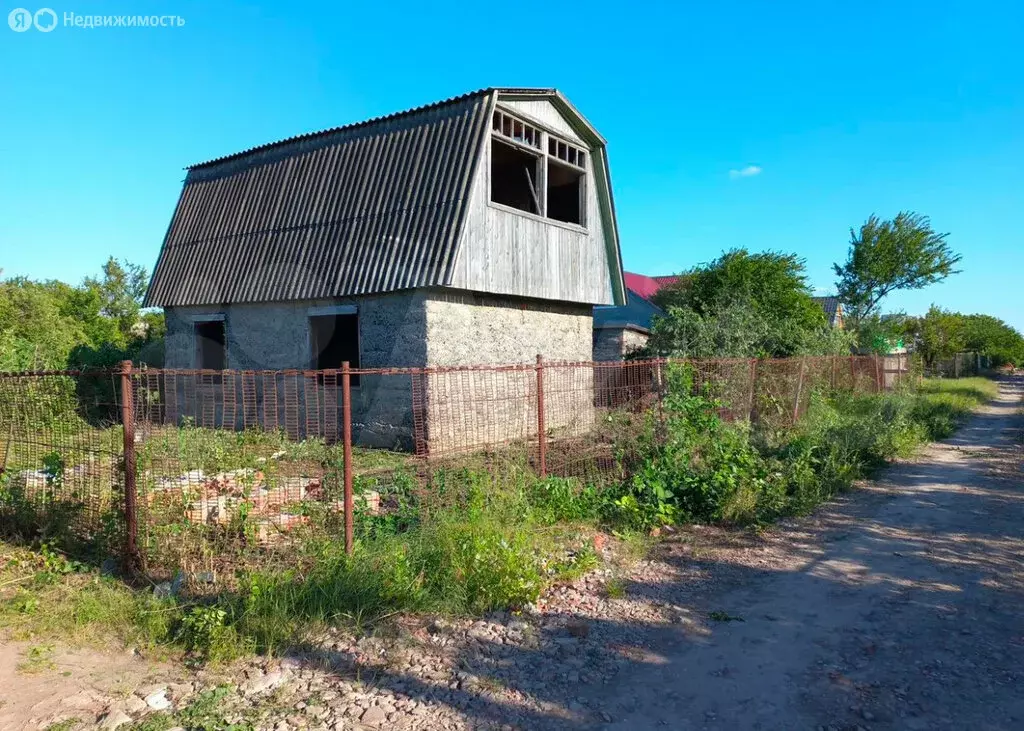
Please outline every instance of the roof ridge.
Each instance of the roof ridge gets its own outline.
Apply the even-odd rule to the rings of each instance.
[[[557,89],[548,87],[486,87],[445,99],[360,121],[325,129],[303,133],[275,141],[261,144],[247,149],[187,166],[186,171],[207,167],[290,143],[309,140],[335,133],[365,127],[461,102],[472,97],[481,96],[495,92],[516,94],[542,93],[557,94]]]
[[[339,132],[368,126],[460,102],[475,96],[491,93],[495,89],[488,87],[427,104],[360,121],[321,130],[308,132],[271,142],[265,143],[240,151],[187,166],[187,170],[203,168],[290,143],[312,139]]]

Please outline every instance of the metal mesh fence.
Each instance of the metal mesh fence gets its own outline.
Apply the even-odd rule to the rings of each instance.
[[[536,363],[501,366],[410,369],[310,371],[191,371],[131,368],[90,372],[0,374],[0,532],[27,540],[59,540],[82,554],[126,559],[155,578],[168,578],[180,570],[199,592],[206,585],[222,585],[240,570],[277,566],[298,567],[316,557],[307,547],[322,541],[353,541],[415,523],[420,514],[454,499],[479,475],[487,475],[488,485],[543,476],[573,478],[602,487],[622,481],[643,455],[643,439],[658,438],[670,360],[588,363]],[[873,392],[912,380],[907,362],[870,357],[687,361],[694,389],[716,398],[721,418],[784,430],[806,413],[813,392],[825,390]]]
[[[0,375],[0,534],[27,541],[47,541],[59,537],[75,551],[93,547],[101,551],[117,550],[123,541],[123,441],[116,375],[104,371],[88,372],[66,371]]]

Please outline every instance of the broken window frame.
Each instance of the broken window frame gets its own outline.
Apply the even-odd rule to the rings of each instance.
[[[488,198],[491,204],[522,214],[536,216],[557,224],[587,228],[587,162],[590,150],[579,146],[501,109],[495,109],[492,114],[490,154],[494,155],[494,142],[505,144],[537,158],[537,175],[530,178],[534,200],[538,209],[537,213],[494,200],[494,182],[492,173]],[[549,217],[547,196],[549,180],[550,160],[580,174],[579,223]],[[529,176],[528,170],[524,173]]]

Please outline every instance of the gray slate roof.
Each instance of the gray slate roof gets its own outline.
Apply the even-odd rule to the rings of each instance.
[[[488,131],[491,88],[389,116],[272,143],[191,167],[154,271],[145,306],[173,306],[336,297],[447,283],[480,146]]]

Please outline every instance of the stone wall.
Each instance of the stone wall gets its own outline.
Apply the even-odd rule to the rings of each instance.
[[[557,361],[588,362],[592,359],[592,310],[589,306],[524,300],[445,291],[429,293],[426,304],[428,366],[435,367],[483,364],[535,364],[538,353],[551,365],[545,366],[545,396],[546,428],[551,436],[585,433],[593,423],[593,371],[585,367],[558,367]],[[429,449],[435,453],[472,450],[484,446],[537,438],[537,376],[534,367],[514,370],[441,372],[428,375],[426,387],[425,422]]]
[[[589,306],[478,295],[447,290],[420,290],[340,300],[228,305],[224,307],[167,308],[166,368],[194,369],[193,321],[197,315],[224,314],[228,369],[239,370],[309,369],[313,365],[308,320],[312,307],[351,304],[358,308],[361,363],[362,368],[534,364],[538,352],[548,361],[590,361],[592,357],[592,318]],[[465,371],[433,374],[422,379],[415,399],[412,375],[363,376],[352,392],[353,440],[364,446],[412,448],[414,437],[414,402],[421,407],[429,446],[438,452],[472,448],[536,436],[536,371],[532,368],[515,371]],[[324,415],[340,408],[340,381],[336,389],[311,378],[282,376],[259,388],[258,398],[276,400],[269,420],[302,436],[318,427],[336,435]],[[593,378],[591,370],[550,367],[545,388],[548,429],[556,433],[578,433],[592,424]],[[241,378],[193,378],[175,386],[175,413],[219,426],[232,421],[238,429],[250,424],[236,407],[224,408],[224,402],[243,403]],[[309,409],[321,412],[319,423]]]
[[[622,338],[623,330],[619,328],[607,327],[603,328],[595,328],[593,332],[593,360],[599,362],[617,361],[622,359]]]
[[[632,328],[608,326],[610,327],[595,328],[593,335],[593,359],[600,362],[621,360],[633,352],[642,348],[646,345],[649,338],[648,333]]]
[[[310,309],[317,307],[350,304],[358,307],[361,368],[423,367],[426,363],[424,294],[420,292],[403,292],[389,295],[348,299],[229,305],[221,308],[211,307],[167,308],[166,368],[194,369],[193,317],[205,314],[224,314],[228,368],[240,370],[309,369],[313,363],[309,334]],[[412,376],[362,376],[352,390],[353,440],[364,446],[411,448],[413,439]],[[298,414],[286,412],[286,387],[297,379],[281,377],[276,385],[279,415],[274,421],[285,428],[285,422],[297,420],[302,435],[313,422],[307,415],[307,404],[324,411],[337,407],[340,415],[341,396],[340,379],[336,389],[309,379],[300,379],[292,391],[299,404]],[[199,423],[205,403],[220,404],[224,401],[223,383],[193,385],[191,394],[181,385],[178,403],[183,413],[193,410]],[[239,380],[235,402],[242,403],[241,384]],[[211,417],[223,424],[223,415]],[[337,405],[324,402],[336,397]],[[319,387],[319,393],[308,393]],[[242,419],[238,413],[235,425]]]

